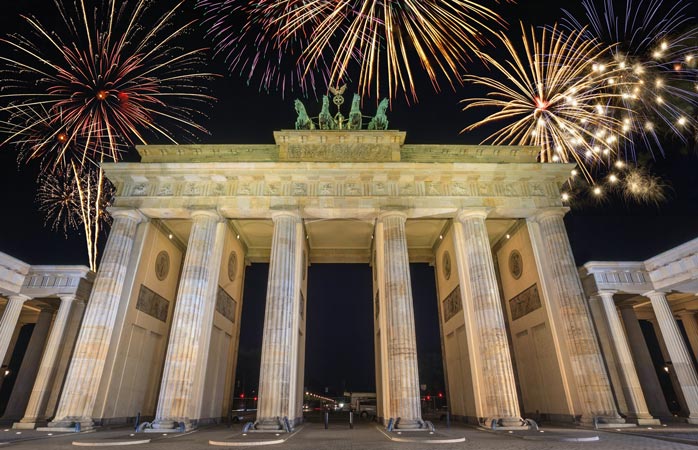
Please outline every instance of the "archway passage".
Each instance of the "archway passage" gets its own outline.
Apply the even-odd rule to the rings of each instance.
[[[375,362],[373,338],[371,268],[366,264],[314,264],[309,269],[308,299],[307,310],[308,319],[307,326],[305,379],[306,391],[341,396],[345,392],[375,392]]]

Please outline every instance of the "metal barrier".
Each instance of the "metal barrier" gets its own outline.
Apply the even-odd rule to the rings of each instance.
[[[427,428],[428,428],[431,433],[435,432],[435,428],[432,422],[430,421],[425,421],[424,423]]]
[[[329,411],[325,410],[324,413],[324,428],[327,429],[328,429],[329,419]]]
[[[140,411],[136,414],[135,425],[134,429],[137,431],[140,423],[141,414]]]
[[[446,413],[446,425],[447,429],[450,429],[450,424],[451,420],[450,415],[450,410],[447,410]]]
[[[349,411],[349,425],[350,429],[352,429],[354,428],[353,419],[353,411]]]
[[[136,432],[143,432],[146,428],[150,428],[151,427],[151,423],[146,421],[147,422],[144,422],[140,423],[136,429]]]
[[[250,429],[254,426],[254,422],[247,422],[243,427],[243,433],[245,433],[249,432]]]
[[[532,419],[524,419],[524,424],[530,427],[530,429],[534,430],[535,431],[539,431],[539,427],[537,423]]]
[[[80,422],[76,422],[75,425],[75,432],[81,432],[81,424]]]
[[[390,418],[388,422],[387,428],[386,426],[388,432],[392,432],[394,427],[395,421],[393,418]]]
[[[292,432],[292,428],[289,420],[287,416],[286,415],[283,419],[283,425],[285,429],[286,432],[290,433]]]

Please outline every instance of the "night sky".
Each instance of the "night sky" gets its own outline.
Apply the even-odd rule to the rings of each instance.
[[[698,160],[695,147],[688,148],[680,142],[667,141],[665,157],[660,156],[652,163],[654,172],[664,176],[669,185],[668,200],[659,206],[640,206],[613,199],[597,204],[574,205],[566,220],[577,264],[592,260],[641,260],[698,236],[698,192],[696,172]],[[306,384],[316,391],[327,387],[332,391],[373,389],[373,334],[371,318],[371,274],[368,265],[316,265],[309,272]],[[18,167],[14,148],[0,148],[1,177],[0,188],[5,200],[5,213],[0,228],[0,250],[32,264],[86,264],[83,237],[76,234],[68,237],[46,228],[34,202],[36,167]],[[250,85],[236,75],[225,75],[210,83],[211,91],[218,101],[210,110],[210,120],[204,124],[211,133],[199,140],[205,143],[273,143],[273,130],[292,128],[295,119],[293,99],[298,95],[260,92],[254,83]],[[401,97],[394,101],[389,117],[391,128],[407,131],[407,143],[478,144],[487,130],[462,135],[459,130],[482,117],[483,111],[461,112],[460,99],[482,95],[477,89],[468,86],[436,93],[422,76],[418,81],[419,104],[409,106]],[[433,268],[413,264],[412,271],[420,362],[420,376],[430,389],[440,390],[441,368]],[[247,390],[253,389],[257,382],[267,265],[255,264],[247,269],[241,338],[239,382]],[[519,35],[518,20],[531,25],[551,24],[562,17],[558,4],[574,11],[577,3],[536,0],[492,6],[509,22],[512,34]],[[18,14],[34,14],[47,23],[55,19],[53,2],[45,0],[24,0],[20,2],[4,2],[0,28],[5,33],[27,31]],[[199,29],[189,37],[192,43],[208,46]],[[222,62],[213,60],[210,71],[226,74]],[[181,16],[196,16],[191,0],[181,12]],[[487,73],[480,63],[474,61],[470,70],[474,73]],[[316,109],[314,100],[304,100],[311,111]],[[158,6],[175,2],[158,0]],[[0,55],[8,49],[0,45]],[[364,108],[372,112],[373,105]]]

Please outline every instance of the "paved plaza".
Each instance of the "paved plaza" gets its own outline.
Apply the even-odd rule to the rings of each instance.
[[[577,449],[592,450],[693,449],[698,443],[698,427],[668,427],[660,430],[643,428],[630,432],[599,431],[583,429],[544,428],[544,433],[520,433],[494,432],[456,425],[449,429],[441,428],[432,436],[409,436],[392,434],[393,440],[373,423],[360,423],[352,430],[345,425],[331,424],[329,430],[319,423],[307,423],[289,437],[267,433],[259,433],[254,436],[242,436],[242,426],[214,426],[182,434],[162,433],[154,434],[142,433],[134,434],[131,429],[122,428],[75,434],[54,434],[50,436],[46,432],[25,431],[20,434],[10,428],[0,432],[0,446],[19,449],[74,449],[79,447],[108,448],[122,447],[152,450],[186,450],[226,448],[267,448],[296,450],[317,449],[345,450],[392,449],[418,450],[425,449],[503,449],[512,450]],[[209,442],[230,442],[230,446],[214,446]],[[437,443],[434,440],[455,441],[464,438],[465,442]],[[274,444],[270,442],[284,439],[282,443]],[[271,445],[261,445],[265,440]],[[410,442],[399,442],[395,440],[414,441]]]

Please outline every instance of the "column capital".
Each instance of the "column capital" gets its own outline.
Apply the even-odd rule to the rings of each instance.
[[[114,206],[106,208],[114,219],[121,218],[129,218],[139,223],[149,219],[141,212],[137,209],[131,208],[113,207]]]
[[[215,220],[221,221],[223,220],[220,214],[216,210],[212,209],[194,209],[190,211],[190,216],[193,220],[197,217],[206,217],[211,218]]]
[[[384,210],[379,213],[377,219],[380,222],[387,218],[392,217],[399,217],[403,219],[403,221],[406,221],[407,217],[407,213],[401,210]]]
[[[298,221],[302,220],[301,219],[300,213],[296,210],[281,210],[277,211],[273,211],[271,214],[272,221],[275,222],[279,219],[285,217],[293,218],[294,219]]]
[[[562,218],[570,211],[570,207],[551,207],[538,210],[527,218],[528,221],[538,222],[547,218],[552,217],[558,217]]]
[[[491,212],[492,208],[470,208],[466,209],[461,209],[456,212],[455,219],[460,222],[463,222],[471,218],[477,218],[486,219],[490,212]]]
[[[652,290],[642,294],[642,296],[652,299],[653,298],[662,298],[666,299],[666,293],[660,291],[654,290]]]
[[[598,290],[595,295],[597,295],[601,297],[608,297],[613,298],[613,296],[618,292],[614,290]]]
[[[32,300],[32,297],[27,296],[23,294],[15,294],[7,297],[9,302],[10,301],[21,302],[23,303],[29,300]]]
[[[69,302],[75,301],[77,297],[75,294],[71,294],[67,295],[60,295],[59,298],[61,301],[62,302],[68,303]]]

